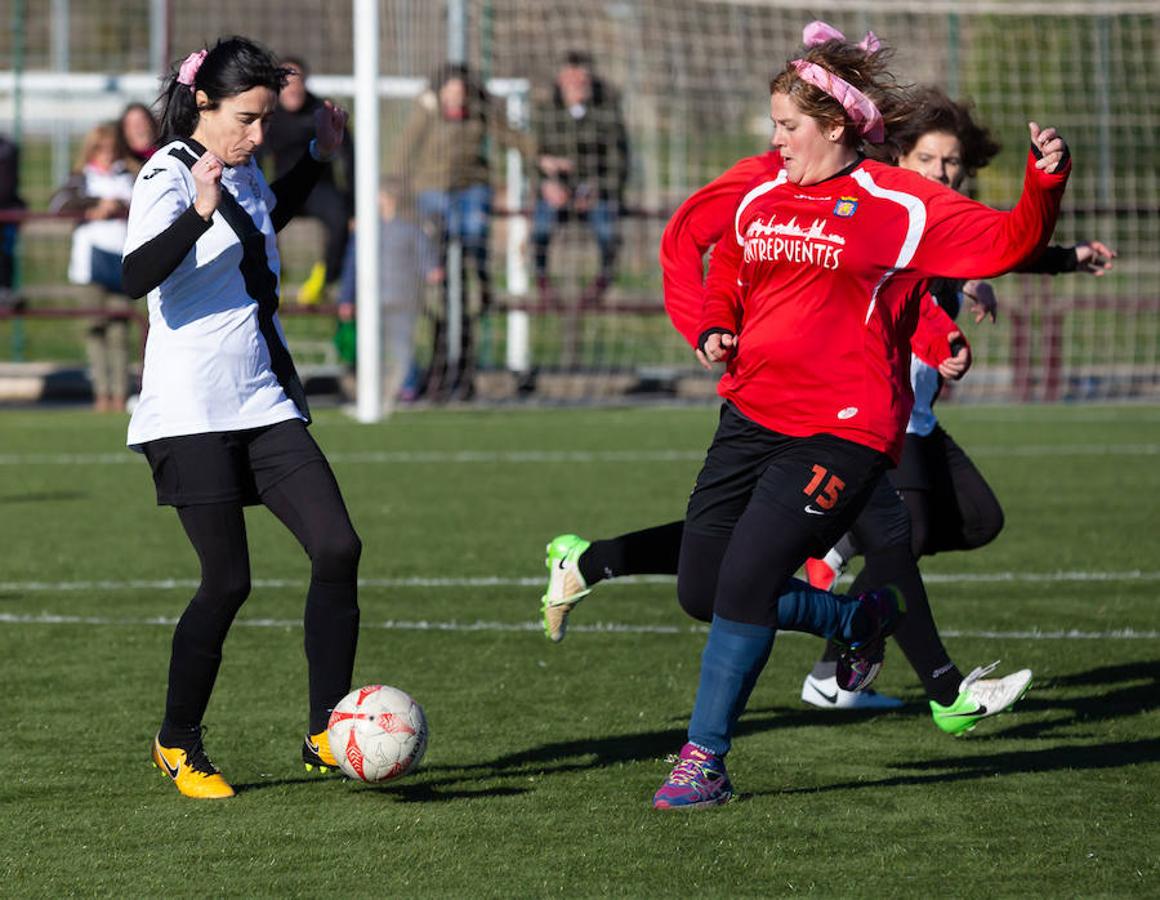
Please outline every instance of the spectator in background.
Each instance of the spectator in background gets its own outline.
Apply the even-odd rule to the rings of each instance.
[[[146,162],[158,148],[159,126],[150,108],[138,101],[127,105],[123,110],[119,119],[119,126],[122,140],[131,156],[140,164]]]
[[[79,214],[80,220],[73,233],[68,276],[72,283],[93,286],[92,305],[111,315],[101,315],[89,322],[86,335],[86,347],[94,395],[94,408],[99,412],[124,411],[129,382],[129,301],[123,290],[121,257],[127,233],[126,215],[139,166],[124,145],[118,123],[109,122],[96,125],[84,138],[76,169],[65,184],[50,198],[50,212]]]
[[[381,215],[379,261],[379,299],[382,306],[383,392],[383,412],[390,412],[396,400],[410,401],[416,398],[418,377],[414,369],[414,329],[422,308],[425,284],[438,284],[444,278],[435,244],[405,212],[407,208],[401,178],[384,178],[379,190],[379,210]],[[343,270],[338,313],[341,324],[355,321],[356,283],[356,241],[349,242]]]
[[[15,143],[0,135],[0,211],[15,211],[24,210],[25,204],[18,192],[19,178],[19,148]],[[8,305],[14,302],[13,290],[15,275],[15,244],[18,227],[18,221],[0,221],[0,305]]]
[[[479,288],[478,311],[490,308],[491,292],[488,264],[488,243],[492,198],[486,141],[490,136],[506,147],[517,148],[529,161],[536,156],[533,136],[513,129],[465,64],[449,63],[439,69],[430,87],[416,99],[390,170],[403,176],[406,183],[416,194],[422,226],[439,239],[443,254],[450,239],[456,239],[462,243],[465,267],[474,272]],[[454,371],[448,371],[447,316],[437,317],[434,336],[435,344],[427,391],[439,399],[455,395],[467,400],[473,393],[475,312],[469,298],[465,279],[461,315],[460,357]]]
[[[311,304],[319,302],[327,285],[336,281],[340,276],[349,233],[349,222],[353,214],[354,157],[352,140],[348,130],[330,166],[326,167],[299,215],[318,219],[326,231],[324,260],[314,265],[297,298],[300,303]],[[279,95],[278,105],[269,121],[261,158],[271,160],[273,171],[272,180],[284,177],[301,158],[315,134],[315,112],[322,107],[323,100],[309,91],[305,83],[310,73],[309,66],[301,58],[286,56],[279,64],[290,73]]]
[[[599,247],[600,269],[597,278],[585,291],[584,300],[598,300],[614,280],[619,241],[619,221],[629,163],[627,134],[616,91],[593,73],[591,57],[584,52],[569,52],[558,71],[550,103],[537,112],[535,128],[539,152],[538,167],[542,177],[534,214],[533,235],[535,274],[541,295],[551,294],[548,273],[548,248],[556,228],[573,216],[583,219],[592,231]]]

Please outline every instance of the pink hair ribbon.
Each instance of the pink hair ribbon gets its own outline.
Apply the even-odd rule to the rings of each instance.
[[[883,117],[874,102],[862,92],[839,76],[816,64],[802,59],[798,59],[791,62],[801,79],[825,92],[839,102],[860,133],[873,143],[881,143],[886,135]],[[813,21],[803,29],[803,43],[809,47],[816,46],[830,40],[847,40],[841,32],[824,22]],[[873,32],[867,32],[865,38],[857,45],[868,53],[878,52],[880,42]]]
[[[804,27],[802,35],[803,43],[806,47],[813,47],[831,40],[848,41],[843,33],[829,24],[819,20],[815,20]],[[881,45],[879,40],[872,30],[867,32],[863,40],[856,45],[871,55],[879,50]]]
[[[192,53],[181,63],[177,78],[177,82],[190,87],[191,91],[194,89],[194,84],[197,73],[207,55],[207,50],[203,49]]]

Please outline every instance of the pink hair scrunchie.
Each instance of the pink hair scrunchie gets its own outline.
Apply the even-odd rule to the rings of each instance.
[[[830,40],[836,40],[847,42],[845,35],[840,31],[827,23],[820,20],[815,20],[803,28],[802,36],[803,44],[807,47],[817,46]],[[856,45],[868,53],[877,53],[881,46],[879,40],[872,30],[867,32],[862,41]]]
[[[195,79],[198,72],[207,55],[208,51],[204,49],[190,53],[180,66],[177,78],[178,83],[189,87],[193,92]]]

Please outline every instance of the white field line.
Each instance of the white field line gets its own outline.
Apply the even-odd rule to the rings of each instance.
[[[1148,581],[1160,581],[1160,572],[1127,571],[1118,573],[1073,571],[1049,573],[1010,572],[930,575],[927,582],[1022,583]],[[160,580],[27,582],[0,582],[0,592],[42,592],[49,593],[104,590],[195,590],[198,582],[189,578]],[[1092,632],[1073,630],[1033,630],[1014,631],[976,630],[942,630],[942,635],[951,638],[1050,640],[1124,639],[1133,640],[1160,638],[1160,631],[1141,631],[1126,629]],[[543,586],[543,577],[513,577],[360,579],[361,588],[395,588],[454,589],[489,587],[529,588]],[[539,622],[391,620],[362,624],[365,628],[402,631],[491,632],[533,632],[541,629]],[[137,626],[173,626],[177,620],[172,617],[113,617],[66,615],[43,612],[36,614],[0,613],[0,624],[73,624],[130,627]],[[570,630],[599,633],[653,634],[706,633],[706,627],[700,624],[676,625],[636,625],[612,622],[570,626]],[[238,619],[240,627],[298,628],[301,621],[292,619]],[[252,583],[255,588],[301,588],[304,581],[291,579],[257,579]],[[640,576],[618,580],[628,584],[661,584],[673,582],[668,576]]]
[[[923,579],[928,584],[978,583],[1024,583],[1149,582],[1160,581],[1160,571],[1127,570],[1119,572],[1065,571],[1035,573],[1031,572],[956,573],[924,574]],[[199,584],[196,579],[134,580],[20,581],[0,581],[0,593],[57,592],[143,590],[150,591],[195,590]],[[510,588],[544,587],[544,576],[519,577],[483,576],[479,577],[433,577],[359,578],[360,588],[396,589],[419,588],[425,589]],[[251,587],[259,589],[289,589],[305,587],[306,579],[254,579]],[[672,584],[673,576],[656,575],[624,577],[616,580],[617,585],[643,585]]]
[[[981,631],[948,629],[940,632],[943,637],[1028,640],[1154,640],[1160,638],[1160,631],[1142,631],[1124,629],[1094,632],[1075,630],[1059,630]],[[540,622],[393,620],[360,624],[362,628],[393,631],[479,632],[525,633],[542,631]],[[0,624],[19,625],[78,625],[128,627],[156,626],[173,627],[178,621],[173,617],[110,617],[65,615],[49,613],[29,614],[0,613]],[[646,625],[608,622],[585,625],[569,625],[569,632],[617,634],[706,634],[709,628],[701,623],[680,626]],[[257,619],[239,618],[233,624],[239,627],[285,629],[301,627],[301,620],[261,618]],[[789,635],[800,637],[810,636],[795,632],[784,632]]]
[[[685,462],[695,462],[705,459],[703,450],[577,451],[529,450],[524,451],[361,451],[328,453],[328,459],[334,464],[427,464],[450,465],[561,463],[573,464]],[[1084,444],[1028,445],[1008,447],[979,445],[969,447],[971,455],[988,457],[1149,456],[1160,454],[1160,444],[1133,443],[1129,444]],[[137,454],[127,450],[107,453],[70,453],[40,452],[0,454],[0,466],[22,467],[43,465],[52,466],[78,466],[140,464],[144,459]]]

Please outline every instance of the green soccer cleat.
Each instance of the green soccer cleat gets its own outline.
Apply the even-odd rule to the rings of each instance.
[[[579,558],[590,547],[590,542],[571,534],[556,536],[547,546],[545,563],[550,573],[546,592],[541,599],[542,616],[545,634],[551,640],[558,643],[564,639],[568,615],[572,610],[590,591],[579,569]]]
[[[954,703],[948,706],[943,706],[934,701],[930,701],[932,716],[936,725],[946,733],[958,736],[972,730],[981,719],[996,715],[1008,709],[1025,694],[1031,684],[1032,672],[1026,668],[999,679],[986,679],[982,678],[997,667],[999,660],[988,666],[976,668],[963,681],[959,689],[959,694]]]

